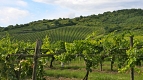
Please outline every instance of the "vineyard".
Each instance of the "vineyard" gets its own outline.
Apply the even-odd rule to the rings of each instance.
[[[142,80],[143,78],[142,74],[143,72],[142,62],[143,58],[143,40],[142,42],[143,36],[143,9],[125,9],[111,12],[105,12],[102,14],[76,17],[71,19],[69,18],[62,18],[50,20],[46,19],[35,21],[30,22],[25,24],[10,25],[6,27],[0,27],[0,80],[60,80],[118,80]]]
[[[22,34],[17,34],[19,35],[15,34],[10,36],[13,36],[12,39],[27,41],[30,41],[35,42],[37,38],[38,39],[43,39],[47,34],[49,37],[51,42],[53,43],[60,40],[67,42],[73,42],[75,40],[81,40],[86,38],[86,36],[90,34],[94,31],[95,31],[95,28],[93,27],[86,27],[74,26],[71,26],[67,27],[63,27],[55,29],[47,30],[39,32],[34,32]],[[9,33],[11,33],[10,31]]]
[[[80,40],[85,38],[86,36],[94,31],[94,28],[82,27],[65,27],[67,28],[62,28],[55,30],[51,31],[47,34],[50,38],[50,41],[56,41],[54,42],[61,40],[62,41],[69,42],[73,42],[75,40]]]
[[[95,68],[100,68],[100,71],[103,71],[103,64],[107,62],[110,62],[110,68],[111,72],[114,71],[115,63],[117,64],[117,69],[119,73],[124,73],[129,71],[131,75],[130,76],[131,80],[134,80],[136,71],[139,73],[137,74],[142,74],[141,65],[142,67],[143,53],[143,47],[142,49],[143,42],[140,40],[136,39],[135,40],[133,35],[129,32],[125,32],[121,34],[115,35],[116,31],[104,36],[100,37],[96,37],[96,35],[92,34],[85,39],[83,40],[75,40],[72,42],[58,41],[52,44],[51,45],[50,39],[47,35],[42,41],[38,40],[37,40],[36,44],[35,42],[30,42],[18,41],[13,39],[11,40],[9,35],[8,33],[6,37],[3,37],[0,41],[0,76],[1,80],[24,80],[28,79],[37,80],[46,80],[46,74],[51,74],[47,72],[49,71],[44,71],[48,68],[50,72],[56,65],[54,62],[61,62],[61,67],[64,71],[64,64],[68,63],[70,65],[71,62],[76,60],[78,59],[84,63],[84,75],[83,80],[88,80],[88,78],[91,73],[96,71]],[[61,32],[62,35],[62,30],[57,32]],[[74,36],[74,32],[69,32],[72,33]],[[66,34],[67,36],[68,32],[65,32]],[[57,40],[60,38],[62,37],[58,37]],[[53,34],[56,34],[56,30],[55,33]],[[48,63],[49,67],[47,65]],[[81,36],[83,35],[78,35]]]

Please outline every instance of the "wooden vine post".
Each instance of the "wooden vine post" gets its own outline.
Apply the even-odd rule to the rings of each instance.
[[[15,54],[9,54],[9,56],[18,56],[25,57],[29,57],[33,58],[33,69],[32,76],[32,80],[37,80],[37,74],[36,74],[38,63],[38,58],[43,57],[53,56],[53,54],[41,54],[41,52],[42,50],[45,51],[45,50],[48,51],[50,50],[47,49],[41,49],[42,43],[40,40],[37,40],[36,44],[35,49],[25,49],[28,50],[35,50],[34,54],[23,54],[19,53]],[[18,80],[20,80],[20,73],[19,71]]]
[[[39,58],[38,54],[40,54],[40,51],[42,43],[40,40],[37,40],[36,44],[35,51],[33,58],[33,65],[34,63],[33,67],[32,80],[36,80],[37,78],[36,77],[36,73],[38,61],[38,56]]]
[[[131,66],[131,80],[134,80],[134,68],[135,67]],[[133,36],[130,36],[130,49],[134,48],[133,47]]]

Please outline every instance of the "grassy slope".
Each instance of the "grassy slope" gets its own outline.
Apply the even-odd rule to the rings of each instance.
[[[24,34],[20,34],[15,36],[13,35],[14,36],[13,39],[28,41],[28,40],[32,41],[36,41],[36,39],[41,39],[45,37],[46,35],[50,37],[50,41],[53,42],[61,40],[64,41],[68,42],[72,42],[74,40],[78,40],[86,38],[87,35],[92,33],[95,29],[94,27],[87,27],[73,26],[67,26],[69,27],[64,27],[53,29],[43,31],[39,32],[28,33]]]

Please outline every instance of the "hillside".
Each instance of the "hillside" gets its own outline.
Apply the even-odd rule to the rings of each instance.
[[[66,18],[62,18],[50,20],[46,19],[30,22],[26,24],[22,24],[10,25],[4,28],[5,27],[0,27],[0,37],[4,36],[7,32],[10,34],[12,39],[22,40],[27,41],[36,41],[36,39],[41,39],[45,37],[47,34],[50,38],[51,42],[55,42],[56,41],[61,40],[69,42],[73,42],[71,41],[76,40],[84,39],[85,37],[93,32],[97,32],[98,34],[96,35],[104,35],[114,31],[115,30],[116,30],[120,33],[123,31],[130,31],[137,35],[143,35],[143,31],[142,33],[143,27],[143,10],[141,9],[122,9],[124,10],[120,10],[111,12],[104,12],[103,14],[84,16],[76,17],[72,19]]]

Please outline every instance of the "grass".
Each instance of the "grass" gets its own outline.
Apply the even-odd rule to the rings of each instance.
[[[81,73],[80,70],[72,70],[68,69],[70,70],[65,69],[62,69],[58,70],[47,70],[46,73],[48,76],[53,76],[57,78],[61,77],[72,78],[79,78],[80,79],[84,77],[84,73]]]
[[[54,62],[54,67],[53,69],[47,68],[46,69],[46,76],[54,77],[58,79],[59,77],[72,78],[76,78],[78,80],[82,80],[86,73],[85,66],[84,62],[81,60],[82,61],[76,60],[71,62],[69,63],[71,64],[67,63],[66,63],[64,67],[60,67],[60,63],[58,62]],[[98,66],[95,70],[94,68],[93,70],[89,75],[89,80],[130,80],[130,71],[129,71],[125,73],[118,73],[117,70],[116,64],[115,62],[114,71],[110,71],[110,64],[109,62],[105,62],[103,66],[103,71],[100,71],[100,69]],[[142,74],[135,73],[135,80],[142,80],[143,78]]]

